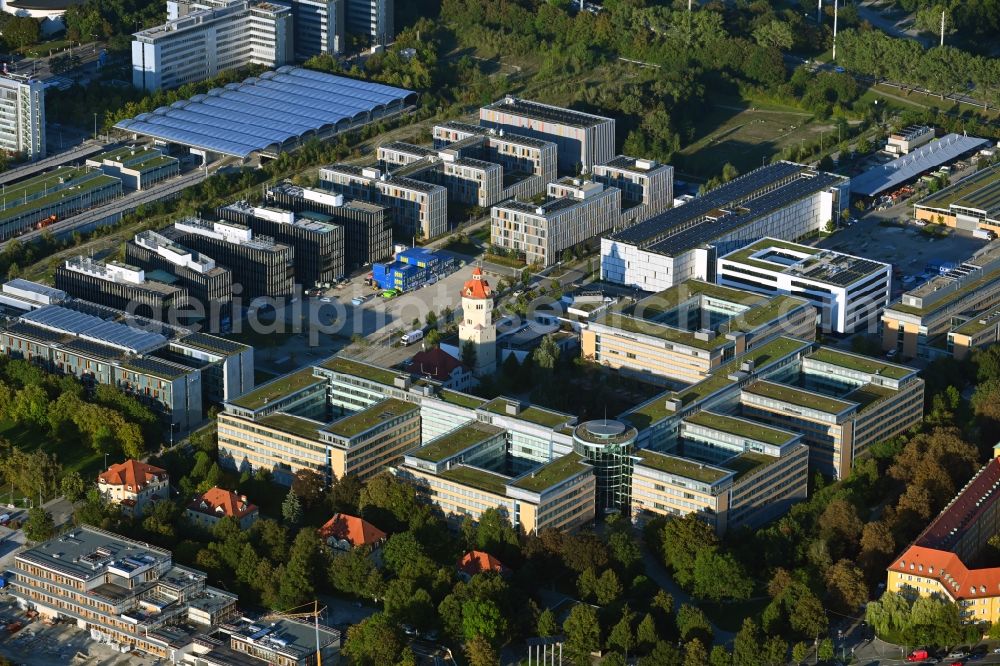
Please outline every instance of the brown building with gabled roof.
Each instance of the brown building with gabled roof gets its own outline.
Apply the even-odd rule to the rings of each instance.
[[[386,538],[387,534],[369,522],[359,517],[341,513],[337,513],[318,530],[321,539],[331,547],[339,550],[348,551],[359,547],[368,546],[374,550],[379,547]]]
[[[231,517],[237,520],[241,528],[247,529],[259,518],[259,511],[257,506],[250,503],[245,495],[241,495],[233,491],[217,487],[213,487],[201,495],[197,496],[188,504],[185,514],[190,521],[210,529],[221,520],[226,517]]]
[[[148,504],[169,497],[169,476],[167,470],[132,459],[114,465],[98,475],[97,482],[101,494],[107,501],[120,505],[123,511],[132,515],[140,515],[145,512]]]

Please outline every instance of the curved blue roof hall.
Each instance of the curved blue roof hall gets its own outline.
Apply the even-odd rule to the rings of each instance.
[[[193,97],[117,123],[117,129],[221,154],[246,158],[255,152],[280,149],[292,141],[333,128],[346,121],[362,121],[394,104],[404,105],[415,101],[417,93],[400,88],[333,75],[292,66],[284,66],[275,71]]]

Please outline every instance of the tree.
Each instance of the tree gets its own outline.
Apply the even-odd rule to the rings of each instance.
[[[295,493],[290,491],[286,497],[282,504],[282,516],[290,525],[296,525],[301,521],[302,515],[302,508],[298,497]]]
[[[791,628],[804,637],[814,638],[825,632],[828,626],[828,622],[825,610],[819,599],[807,587],[803,586],[789,614]]]
[[[550,637],[558,634],[558,625],[556,621],[554,613],[550,609],[546,608],[539,616],[537,624],[537,634],[541,637]]]
[[[752,619],[748,617],[744,620],[741,628],[734,638],[732,661],[733,666],[762,666],[760,657],[761,649],[758,627]]]
[[[636,629],[636,641],[639,646],[644,649],[648,649],[653,646],[658,639],[658,635],[655,621],[650,613],[646,613]]]
[[[702,550],[714,551],[718,545],[718,540],[711,526],[692,515],[679,518],[672,518],[664,526],[662,533],[662,550],[666,565],[673,569],[675,578],[680,585],[688,588],[693,584],[695,563],[698,552]]]
[[[518,546],[518,535],[505,513],[496,508],[490,508],[482,512],[476,527],[476,540],[475,544],[478,549],[494,553],[502,557],[506,553]]]
[[[471,369],[476,367],[477,361],[477,350],[475,345],[472,341],[467,341],[462,344],[461,351],[461,361],[466,367]]]
[[[320,541],[317,532],[312,529],[304,529],[299,531],[290,549],[288,561],[281,579],[278,593],[281,607],[290,608],[303,604],[314,596],[313,581],[319,580],[317,571],[318,567],[318,558],[320,551]]]
[[[788,645],[782,638],[775,636],[771,636],[766,639],[762,647],[761,660],[765,666],[785,666],[787,662]]]
[[[593,591],[598,604],[604,606],[612,603],[622,594],[622,586],[617,576],[612,569],[606,569],[596,581]]]
[[[775,19],[757,28],[753,33],[754,39],[762,46],[775,48],[783,50],[789,50],[794,44],[795,38],[789,23]]]
[[[471,599],[462,604],[462,620],[463,632],[467,641],[479,635],[484,637],[495,645],[499,639],[507,633],[508,624],[500,609],[495,602],[489,599]]]
[[[532,357],[537,367],[547,370],[552,370],[558,361],[561,351],[552,334],[544,336],[538,348],[535,349]]]
[[[23,527],[26,538],[31,541],[38,542],[45,541],[51,538],[55,535],[55,526],[53,518],[47,511],[40,507],[32,507],[28,513],[28,518]]]
[[[376,613],[349,628],[343,651],[353,662],[363,666],[384,666],[396,664],[405,645],[398,626],[389,620],[385,613]]]
[[[737,168],[732,164],[727,162],[723,166],[721,179],[723,183],[729,182],[739,176],[739,172]]]
[[[688,604],[682,604],[677,612],[676,620],[679,634],[682,641],[688,642],[696,638],[706,645],[711,644],[712,634],[712,628],[709,619],[699,607]]]
[[[657,642],[649,654],[639,659],[639,666],[682,666],[682,655],[674,646],[667,642],[662,640]]]
[[[495,666],[500,663],[500,658],[488,639],[482,636],[476,636],[466,642],[464,646],[464,650],[470,666]]]
[[[708,653],[703,643],[697,639],[693,639],[685,645],[684,658],[683,666],[703,666],[708,663]]]
[[[327,502],[333,512],[357,513],[362,484],[358,477],[354,475],[348,474],[335,481],[327,491]]]
[[[38,21],[28,17],[16,17],[6,20],[3,27],[3,36],[5,41],[10,45],[16,48],[20,48],[37,43],[39,39],[40,30]]]
[[[732,662],[732,657],[725,647],[716,644],[712,649],[709,659],[710,666],[731,666]]]
[[[626,603],[622,610],[622,614],[620,619],[611,630],[608,639],[609,646],[620,648],[626,659],[635,646],[636,642],[636,637],[633,630],[633,626],[635,615]]]
[[[325,488],[325,481],[322,475],[311,469],[306,468],[302,468],[295,473],[291,485],[291,493],[297,496],[305,508],[310,508],[314,506],[323,495]]]
[[[802,663],[807,659],[808,649],[805,643],[800,641],[794,644],[792,648],[792,660],[797,665]]]
[[[853,611],[857,609],[868,600],[868,589],[864,579],[863,572],[847,559],[841,559],[827,573],[826,579],[828,592],[834,605],[844,611]]]
[[[693,593],[701,598],[717,601],[728,599],[741,600],[749,598],[753,588],[753,582],[743,567],[729,554],[720,554],[704,548],[696,555],[693,574]]]
[[[74,470],[67,473],[60,481],[60,489],[63,495],[71,502],[75,502],[81,499],[84,495],[86,491],[86,485],[79,473]]]
[[[821,639],[817,649],[817,656],[820,661],[828,661],[833,659],[835,655],[833,641],[828,637]]]
[[[600,625],[596,609],[584,604],[577,604],[572,609],[563,625],[563,630],[566,637],[566,649],[571,660],[580,666],[587,666],[590,662],[590,653],[600,649],[601,644]]]

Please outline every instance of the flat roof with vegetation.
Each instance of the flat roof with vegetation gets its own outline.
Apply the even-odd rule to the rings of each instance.
[[[705,411],[701,411],[693,415],[685,418],[685,422],[758,441],[779,446],[795,439],[798,435],[794,433],[744,419]]]
[[[267,427],[315,441],[319,441],[318,431],[324,428],[324,424],[308,419],[285,413],[275,413],[261,419],[259,423]]]
[[[819,362],[838,366],[872,375],[879,375],[895,379],[902,379],[915,373],[914,369],[904,366],[888,363],[880,359],[846,352],[827,347],[821,347],[806,357]]]
[[[738,481],[780,460],[780,458],[757,452],[747,451],[732,458],[723,463],[723,467],[734,471],[734,481]]]
[[[505,431],[503,429],[489,424],[474,421],[450,431],[430,441],[427,445],[412,451],[408,454],[421,459],[433,462],[439,462],[455,455],[475,445],[493,438]]]
[[[1000,310],[993,310],[991,311],[985,311],[979,315],[972,317],[960,325],[957,326],[950,332],[961,335],[974,336],[986,328],[995,326],[1000,316]]]
[[[823,250],[809,246],[770,238],[766,238],[722,257],[722,259],[752,265],[756,265],[768,271],[781,271],[782,266],[767,262],[756,261],[750,257],[763,250],[772,249],[784,249],[807,255],[814,255],[819,253]]]
[[[714,484],[732,474],[727,470],[693,460],[672,455],[655,452],[643,449],[637,452],[638,461],[635,465],[645,467],[676,476],[708,484]]]
[[[325,378],[313,376],[313,368],[307,367],[295,372],[277,378],[232,401],[231,404],[242,408],[256,410],[274,401],[309,387],[326,382]]]
[[[889,312],[894,311],[921,317],[949,308],[956,302],[975,292],[982,291],[986,293],[995,288],[997,283],[1000,279],[1000,268],[987,273],[923,307],[918,307],[905,304],[900,300],[887,307],[884,311]],[[926,283],[918,288],[919,289],[926,287]],[[929,294],[924,294],[925,298]]]
[[[471,487],[500,496],[506,496],[506,486],[510,482],[510,478],[500,474],[464,465],[458,465],[438,474],[440,478]]]
[[[570,454],[557,458],[533,470],[510,484],[514,487],[532,492],[540,493],[547,489],[583,473],[590,473],[591,469],[588,465],[582,464],[583,457],[575,453]]]
[[[554,428],[566,423],[574,418],[574,416],[533,406],[522,408],[515,416],[506,412],[508,402],[520,402],[502,397],[492,400],[481,408],[492,413],[497,414],[547,427]]]
[[[370,429],[391,418],[397,417],[420,409],[417,404],[393,398],[388,398],[363,410],[338,420],[325,427],[325,431],[338,436],[349,438],[356,436]]]
[[[644,318],[648,319],[665,314],[685,302],[697,296],[708,296],[734,303],[745,304],[753,306],[763,303],[766,298],[756,293],[735,288],[723,286],[699,280],[688,280],[665,290],[645,297],[636,302],[633,309],[640,311]],[[620,305],[626,305],[620,301]]]
[[[894,397],[898,392],[890,388],[872,384],[865,384],[845,396],[845,400],[858,403],[862,412],[866,411],[887,399]]]
[[[747,393],[764,397],[808,409],[830,414],[839,414],[852,408],[852,403],[837,399],[796,387],[765,381],[757,381],[743,388]]]
[[[949,208],[953,204],[962,205],[961,200],[982,190],[986,193],[995,188],[1000,188],[1000,165],[995,165],[987,168],[982,169],[967,177],[922,199],[916,204],[918,208],[931,208],[950,212]]]
[[[471,395],[451,390],[444,389],[439,391],[436,397],[448,403],[472,409],[478,408],[486,404],[487,400]]]
[[[319,367],[336,372],[365,379],[388,386],[393,386],[397,377],[406,375],[406,373],[391,370],[343,357],[337,356],[326,360]]]

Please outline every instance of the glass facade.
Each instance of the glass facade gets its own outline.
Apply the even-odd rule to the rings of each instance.
[[[574,428],[574,451],[592,465],[597,479],[597,508],[604,511],[617,510],[628,510],[630,503],[631,473],[637,433],[636,429],[618,421],[604,419],[586,422]]]

